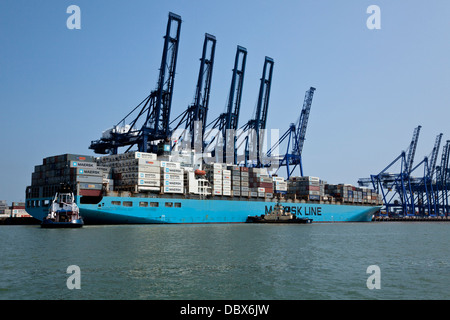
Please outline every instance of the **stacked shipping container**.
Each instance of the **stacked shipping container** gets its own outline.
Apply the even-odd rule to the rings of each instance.
[[[77,155],[73,154],[65,154],[63,155],[48,157],[43,159],[43,164],[35,166],[35,170],[32,174],[32,186],[28,192],[33,197],[52,197],[63,182],[71,186],[73,190],[79,190],[79,195],[100,195],[102,189],[103,175],[103,171],[98,169],[94,157],[90,156]]]
[[[266,168],[249,168],[249,186],[251,190],[251,197],[262,197],[273,198],[273,179],[269,177],[268,173]]]
[[[308,177],[291,177],[288,182],[288,193],[297,195],[307,200],[320,200],[320,197],[324,195],[320,188],[320,179],[317,177],[312,177],[306,176]]]
[[[211,191],[213,195],[222,195],[223,193],[223,168],[222,164],[218,163],[213,163],[215,164],[205,164],[206,179],[211,183],[212,189]]]
[[[340,184],[336,185],[326,185],[325,187],[326,193],[333,197],[337,200],[346,202],[357,203],[381,203],[382,199],[380,195],[378,195],[375,191],[368,188],[357,187],[347,184]]]
[[[287,183],[285,180],[285,178],[276,176],[274,177],[272,177],[273,183],[273,187],[275,195],[276,194],[286,194],[288,189]]]
[[[335,200],[350,203],[365,203],[376,204],[381,203],[381,197],[372,190],[365,188],[360,188],[345,184],[332,185],[316,177],[291,177],[287,182],[284,177],[269,176],[266,168],[250,168],[220,163],[207,164],[203,166],[206,180],[197,178],[192,168],[182,168],[179,162],[157,160],[157,154],[138,152],[130,152],[125,154],[111,155],[96,158],[88,156],[69,154],[45,158],[42,165],[35,166],[35,171],[32,175],[32,186],[27,189],[27,198],[52,197],[61,183],[68,183],[79,195],[90,196],[100,196],[103,188],[110,191],[150,192],[180,194],[186,193],[230,197],[257,198],[271,199],[275,195],[289,198],[294,196],[298,199],[317,201]]]
[[[175,162],[161,161],[157,161],[157,154],[138,152],[132,152],[123,154],[106,156],[97,159],[98,163],[107,168],[111,168],[113,175],[113,190],[118,191],[145,191],[171,193],[184,193],[184,170],[180,168],[180,164]]]

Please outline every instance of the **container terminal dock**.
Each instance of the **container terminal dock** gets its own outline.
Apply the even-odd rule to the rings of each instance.
[[[180,115],[171,118],[172,101],[182,20],[180,16],[169,12],[157,85],[143,100],[112,127],[103,131],[99,139],[91,141],[89,149],[99,156],[68,154],[47,157],[35,167],[31,179],[31,185],[26,188],[26,211],[41,221],[51,200],[61,183],[70,184],[86,222],[97,223],[225,223],[244,222],[248,215],[263,214],[278,202],[292,212],[313,218],[314,222],[333,222],[370,221],[394,216],[446,217],[449,210],[447,193],[449,140],[444,147],[441,165],[436,166],[442,133],[438,136],[431,155],[414,167],[413,163],[420,127],[415,130],[410,147],[380,173],[358,181],[359,187],[344,183],[332,184],[318,177],[303,175],[302,153],[308,121],[316,88],[311,87],[307,90],[296,122],[290,124],[279,140],[266,152],[262,152],[264,138],[267,127],[272,76],[275,63],[273,58],[265,56],[254,115],[247,122],[240,119],[241,100],[244,84],[247,49],[237,44],[226,110],[215,119],[208,120],[210,90],[212,86],[216,37],[205,32],[194,99]],[[394,174],[386,172],[397,161],[402,162],[402,172]],[[425,178],[413,178],[412,174],[421,165],[425,166]]]

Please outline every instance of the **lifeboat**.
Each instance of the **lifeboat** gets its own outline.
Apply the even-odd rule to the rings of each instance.
[[[202,176],[206,175],[206,172],[203,170],[197,169],[194,171],[195,175],[199,175]]]

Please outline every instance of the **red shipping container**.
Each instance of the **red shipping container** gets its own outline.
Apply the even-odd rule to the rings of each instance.
[[[101,190],[82,189],[79,190],[79,195],[82,196],[101,196]]]

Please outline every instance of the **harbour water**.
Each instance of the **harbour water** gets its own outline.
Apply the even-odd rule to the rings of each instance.
[[[377,222],[373,223],[338,223],[302,225],[259,225],[237,224],[191,225],[137,225],[91,226],[70,230],[54,230],[42,229],[38,226],[0,226],[0,300],[44,299],[119,299],[186,300],[223,299],[241,300],[378,299],[388,300],[417,299],[450,299],[450,293],[450,223],[427,223]],[[79,267],[80,289],[69,289],[66,282],[72,274],[66,271],[72,264]],[[367,268],[374,265],[379,267],[379,289],[369,289],[366,282],[372,273],[367,273]]]

